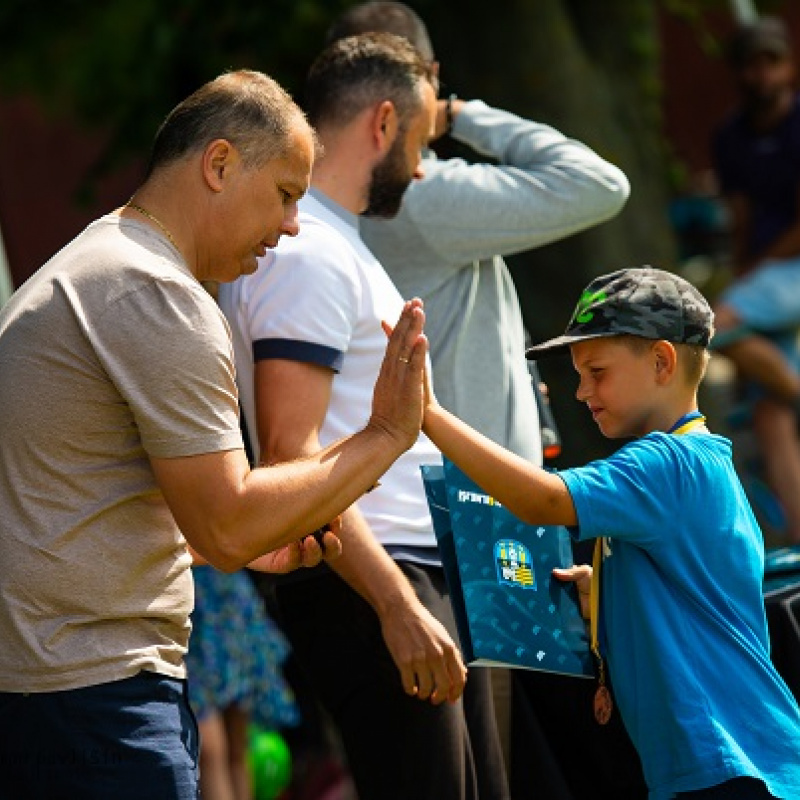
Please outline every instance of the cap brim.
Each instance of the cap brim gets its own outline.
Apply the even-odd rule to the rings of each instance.
[[[619,332],[604,332],[592,334],[574,335],[565,334],[546,341],[538,345],[532,346],[525,351],[525,355],[527,359],[531,360],[563,354],[572,344],[591,339],[604,338],[619,335]]]

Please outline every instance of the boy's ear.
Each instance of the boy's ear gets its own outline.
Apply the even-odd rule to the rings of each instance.
[[[652,352],[653,354],[656,379],[659,383],[665,383],[673,377],[677,366],[677,350],[673,344],[665,340],[660,340],[654,343]]]

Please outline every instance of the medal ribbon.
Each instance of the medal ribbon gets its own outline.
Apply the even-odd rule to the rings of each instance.
[[[608,715],[602,721],[596,705],[596,715],[601,725],[606,723],[610,714],[610,697],[606,688],[605,663],[600,649],[599,638],[600,579],[602,564],[602,553],[604,537],[597,539],[594,547],[592,564],[593,568],[590,593],[590,612],[591,650],[597,662],[598,668],[598,681],[599,685],[597,697],[608,697]],[[677,435],[682,435],[705,425],[706,417],[696,410],[681,417],[666,433]]]

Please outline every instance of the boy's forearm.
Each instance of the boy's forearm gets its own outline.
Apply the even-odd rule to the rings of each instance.
[[[426,408],[423,430],[446,457],[452,461],[485,491],[509,509],[514,515],[531,524],[559,524],[574,525],[576,521],[574,506],[566,486],[560,478],[537,467],[492,441],[440,406],[433,403]]]

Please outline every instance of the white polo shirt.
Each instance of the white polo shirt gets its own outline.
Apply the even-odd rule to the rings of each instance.
[[[357,217],[314,190],[300,202],[300,235],[282,239],[278,247],[261,259],[257,272],[222,287],[218,298],[232,330],[241,404],[255,455],[259,459],[254,402],[254,363],[260,359],[279,358],[326,366],[335,372],[329,407],[319,436],[323,447],[364,427],[370,416],[373,390],[387,344],[380,320],[396,323],[404,301],[384,269],[360,238]],[[377,539],[386,546],[437,547],[420,474],[420,465],[441,462],[439,451],[422,433],[413,447],[404,453],[381,479],[380,486],[357,503]]]

